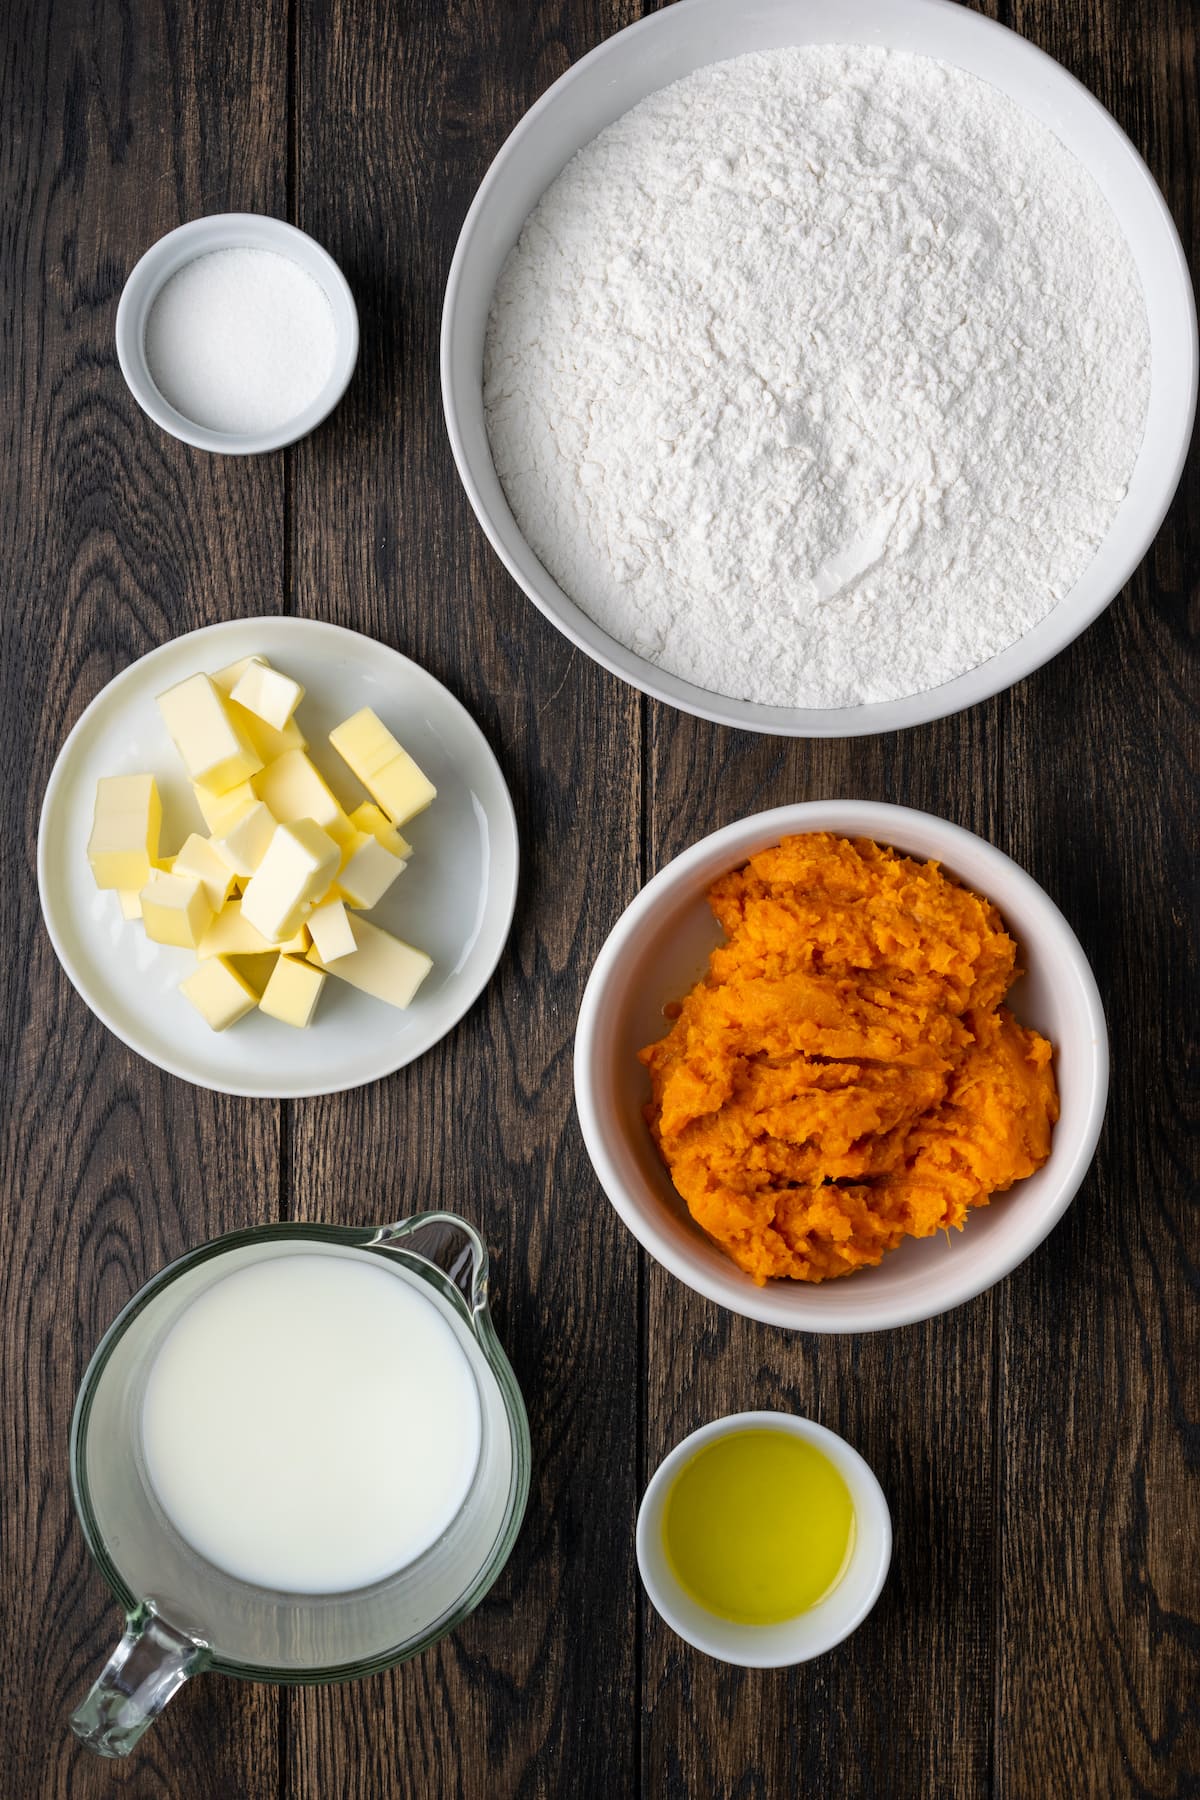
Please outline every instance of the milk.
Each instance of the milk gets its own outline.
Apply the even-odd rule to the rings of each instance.
[[[340,1592],[371,1584],[412,1562],[444,1533],[467,1496],[480,1455],[481,1408],[472,1369],[454,1331],[417,1280],[364,1251],[344,1255],[316,1252],[275,1257],[245,1266],[213,1284],[186,1308],[163,1341],[150,1370],[142,1411],[142,1445],[149,1481],[171,1523],[203,1558],[240,1580],[304,1594]]]

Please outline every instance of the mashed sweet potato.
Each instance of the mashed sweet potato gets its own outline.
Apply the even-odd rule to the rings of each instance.
[[[1015,949],[994,906],[940,872],[870,841],[814,834],[790,838],[714,883],[708,898],[727,940],[711,954],[708,973],[683,1000],[668,1035],[640,1052],[653,1084],[647,1120],[677,1188],[697,1221],[756,1282],[779,1276],[817,1282],[877,1263],[904,1238],[962,1226],[967,1212],[1045,1163],[1059,1107],[1048,1041],[1020,1025],[1001,1003],[1016,976]]]

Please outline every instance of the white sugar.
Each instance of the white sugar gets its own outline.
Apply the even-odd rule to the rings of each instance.
[[[297,416],[316,398],[332,373],[336,349],[336,326],[332,306],[321,284],[293,259],[269,250],[237,248],[203,254],[171,276],[155,299],[146,324],[144,347],[149,372],[165,399],[190,421],[210,429],[244,435],[274,430]]]

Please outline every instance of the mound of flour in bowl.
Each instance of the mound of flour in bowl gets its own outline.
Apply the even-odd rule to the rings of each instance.
[[[484,351],[485,411],[497,471],[519,526],[558,584],[609,634],[667,670],[724,695],[782,705],[841,706],[902,696],[943,684],[1015,642],[1075,584],[1113,521],[1141,445],[1149,390],[1149,337],[1139,280],[1119,226],[1093,179],[1047,128],[979,78],[922,56],[839,45],[757,53],[707,67],[642,101],[571,159],[532,213],[497,282]]]

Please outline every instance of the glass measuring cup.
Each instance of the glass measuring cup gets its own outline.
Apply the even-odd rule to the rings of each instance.
[[[374,1230],[285,1223],[227,1234],[177,1259],[139,1290],[105,1334],[84,1375],[72,1422],[70,1460],[73,1497],[89,1550],[128,1617],[125,1634],[70,1723],[77,1736],[101,1756],[125,1756],[184,1681],[206,1670],[273,1683],[317,1683],[356,1678],[414,1657],[463,1620],[481,1601],[507,1561],[524,1513],[531,1474],[527,1415],[513,1372],[494,1332],[488,1307],[486,1247],[473,1227],[448,1212],[428,1212]],[[259,1260],[312,1253],[381,1259],[431,1301],[454,1332],[474,1374],[481,1415],[480,1457],[466,1501],[440,1538],[416,1560],[374,1584],[343,1593],[309,1595],[276,1591],[237,1579],[207,1561],[180,1535],[161,1507],[147,1474],[140,1429],[143,1394],[158,1348],[186,1307],[215,1282]]]

